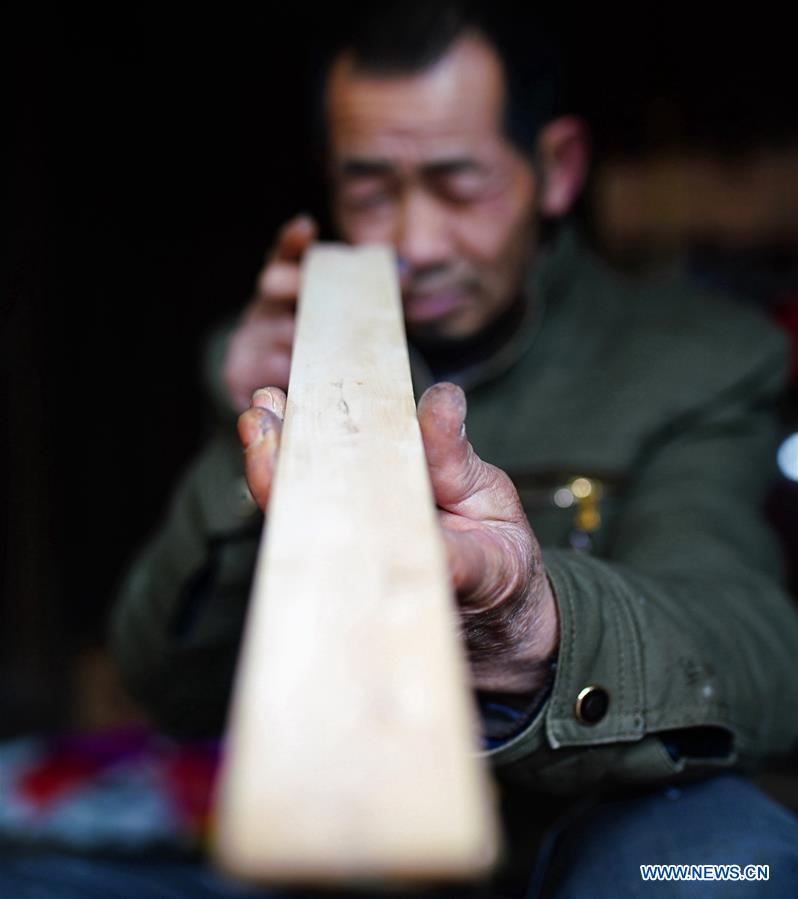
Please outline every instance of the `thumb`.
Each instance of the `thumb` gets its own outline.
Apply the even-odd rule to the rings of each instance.
[[[270,387],[257,390],[253,395],[251,407],[238,418],[238,432],[244,451],[244,461],[245,475],[250,492],[261,511],[265,511],[269,497],[276,465],[286,401],[285,393],[277,388]]]
[[[436,504],[448,511],[468,517],[483,517],[479,497],[480,492],[493,488],[499,471],[484,463],[474,451],[465,434],[466,400],[463,390],[455,384],[442,382],[427,389],[419,401],[418,417]]]

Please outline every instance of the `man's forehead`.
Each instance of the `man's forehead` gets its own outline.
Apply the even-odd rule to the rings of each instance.
[[[378,76],[357,71],[349,55],[339,57],[331,69],[326,95],[326,108],[331,150],[336,155],[399,157],[415,154],[428,158],[443,157],[469,149],[474,151],[500,138],[504,85],[501,65],[494,51],[478,37],[468,35],[457,41],[445,55],[422,73]]]

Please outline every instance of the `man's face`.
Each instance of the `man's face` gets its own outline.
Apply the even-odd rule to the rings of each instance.
[[[343,239],[351,243],[384,242],[394,245],[403,265],[402,292],[407,330],[414,338],[456,340],[477,334],[511,303],[519,288],[536,236],[536,182],[531,165],[502,134],[504,86],[501,64],[491,47],[475,35],[461,38],[445,56],[421,74],[377,77],[353,71],[351,58],[340,56],[331,70],[326,92],[334,221]]]

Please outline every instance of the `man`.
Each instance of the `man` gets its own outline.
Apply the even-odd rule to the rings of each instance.
[[[622,281],[591,257],[569,228],[550,244],[542,239],[543,226],[565,218],[580,193],[588,168],[587,133],[581,121],[545,106],[530,139],[516,106],[519,79],[499,36],[455,4],[442,4],[417,15],[385,13],[336,54],[326,74],[323,94],[333,218],[340,238],[353,243],[384,241],[396,247],[416,385],[421,429],[485,728],[486,750],[502,786],[513,848],[500,888],[521,895],[535,865],[547,895],[626,895],[640,882],[639,865],[648,862],[770,864],[773,881],[796,884],[795,821],[730,772],[792,747],[798,733],[793,657],[798,646],[798,618],[778,584],[778,552],[757,514],[773,449],[771,408],[784,372],[783,342],[756,316],[718,300],[694,296],[676,274],[644,286]],[[242,475],[240,450],[226,425],[205,449],[179,486],[166,522],[131,570],[114,611],[113,646],[130,686],[166,727],[185,733],[217,732],[222,725],[261,522],[234,490]],[[302,253],[317,234],[313,220],[300,216],[283,228],[239,324],[213,346],[211,369],[221,405],[238,411],[248,489],[264,512],[279,441]],[[756,840],[736,821],[761,821]]]

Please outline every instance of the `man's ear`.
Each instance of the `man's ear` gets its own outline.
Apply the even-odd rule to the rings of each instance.
[[[537,166],[541,179],[539,206],[540,212],[547,217],[558,218],[567,214],[576,201],[586,181],[590,161],[589,130],[587,124],[580,117],[568,115],[555,119],[541,129],[537,142]]]

